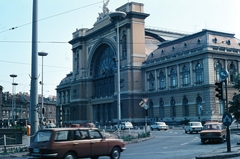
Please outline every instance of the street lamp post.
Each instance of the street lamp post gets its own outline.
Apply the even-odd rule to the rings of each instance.
[[[109,14],[109,16],[113,22],[116,21],[117,33],[117,96],[118,96],[117,100],[118,116],[118,131],[119,133],[119,129],[121,118],[121,114],[120,97],[120,61],[119,44],[119,21],[125,18],[126,17],[126,13],[121,11],[115,11],[117,12],[113,12]]]
[[[43,122],[44,116],[43,111],[44,107],[43,92],[43,83],[44,85],[43,80],[43,57],[48,55],[48,53],[44,52],[38,52],[38,56],[42,56],[42,79],[40,83],[41,85],[41,95],[42,93],[41,98],[41,103],[40,118],[40,128],[43,129]]]
[[[18,77],[17,76],[16,74],[12,74],[9,76],[13,78],[12,87],[12,121],[14,124],[14,118],[15,118],[14,114],[15,104],[15,98],[14,91],[15,93],[14,89],[15,91],[15,86],[19,84],[15,83],[14,82],[14,78]]]

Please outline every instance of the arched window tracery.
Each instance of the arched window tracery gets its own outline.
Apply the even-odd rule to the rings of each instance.
[[[182,75],[183,73],[182,77],[183,78],[182,81],[183,79],[182,83],[183,81],[183,86],[185,86],[189,85],[189,72],[190,74],[188,67],[186,66],[184,66],[182,70]]]
[[[159,74],[159,89],[161,90],[165,89],[166,86],[165,81],[165,75],[163,71],[162,70]]]
[[[114,92],[114,72],[116,69],[116,62],[114,59],[115,56],[112,48],[106,44],[102,44],[104,45],[100,45],[98,49],[96,50],[95,54],[98,55],[94,63],[94,85],[93,98],[95,98],[113,96]]]
[[[215,66],[216,80],[216,81],[220,81],[220,71],[222,70],[222,66],[220,62],[218,61]]]
[[[202,84],[203,80],[203,68],[201,63],[197,63],[196,68],[195,66],[196,74],[196,84]]]
[[[170,87],[172,88],[176,88],[177,86],[177,75],[176,70],[172,68],[170,72]]]

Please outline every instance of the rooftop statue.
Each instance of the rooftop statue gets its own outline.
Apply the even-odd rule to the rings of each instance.
[[[108,7],[107,7],[110,0],[107,0],[105,3],[104,0],[103,1],[103,9],[102,7],[103,11],[102,13],[97,13],[99,14],[99,18],[98,16],[97,21],[101,20],[102,19],[107,15],[108,15],[109,11]]]
[[[105,3],[103,0],[103,14],[108,14],[109,12],[109,8],[108,10],[107,6],[110,0],[107,0]]]

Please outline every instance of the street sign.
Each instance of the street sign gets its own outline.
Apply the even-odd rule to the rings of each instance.
[[[149,107],[149,105],[145,104],[144,106],[144,110],[145,108],[147,110]]]
[[[220,71],[220,76],[222,80],[224,80],[228,77],[228,73],[229,74],[227,70],[224,69]]]
[[[227,112],[226,112],[223,114],[222,121],[225,126],[230,126],[233,120],[231,114]]]
[[[146,104],[148,102],[148,98],[142,98],[142,99]]]
[[[145,103],[146,102],[142,101],[138,104],[142,107],[144,107]]]

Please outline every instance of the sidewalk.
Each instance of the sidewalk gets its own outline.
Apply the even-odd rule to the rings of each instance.
[[[207,154],[203,154],[199,156],[196,156],[195,159],[224,159],[229,158],[236,157],[240,156],[240,146],[238,145],[234,146],[231,147],[231,152],[227,152],[227,147],[219,149]]]
[[[195,157],[195,159],[224,159],[228,158],[239,157],[240,159],[239,155],[240,157],[240,144],[236,144],[238,145],[231,145],[231,152],[227,152],[227,147],[222,148],[214,151],[210,153],[203,154]],[[231,129],[231,134],[234,133],[238,135],[240,135],[239,130],[237,129],[233,129],[232,131]]]

